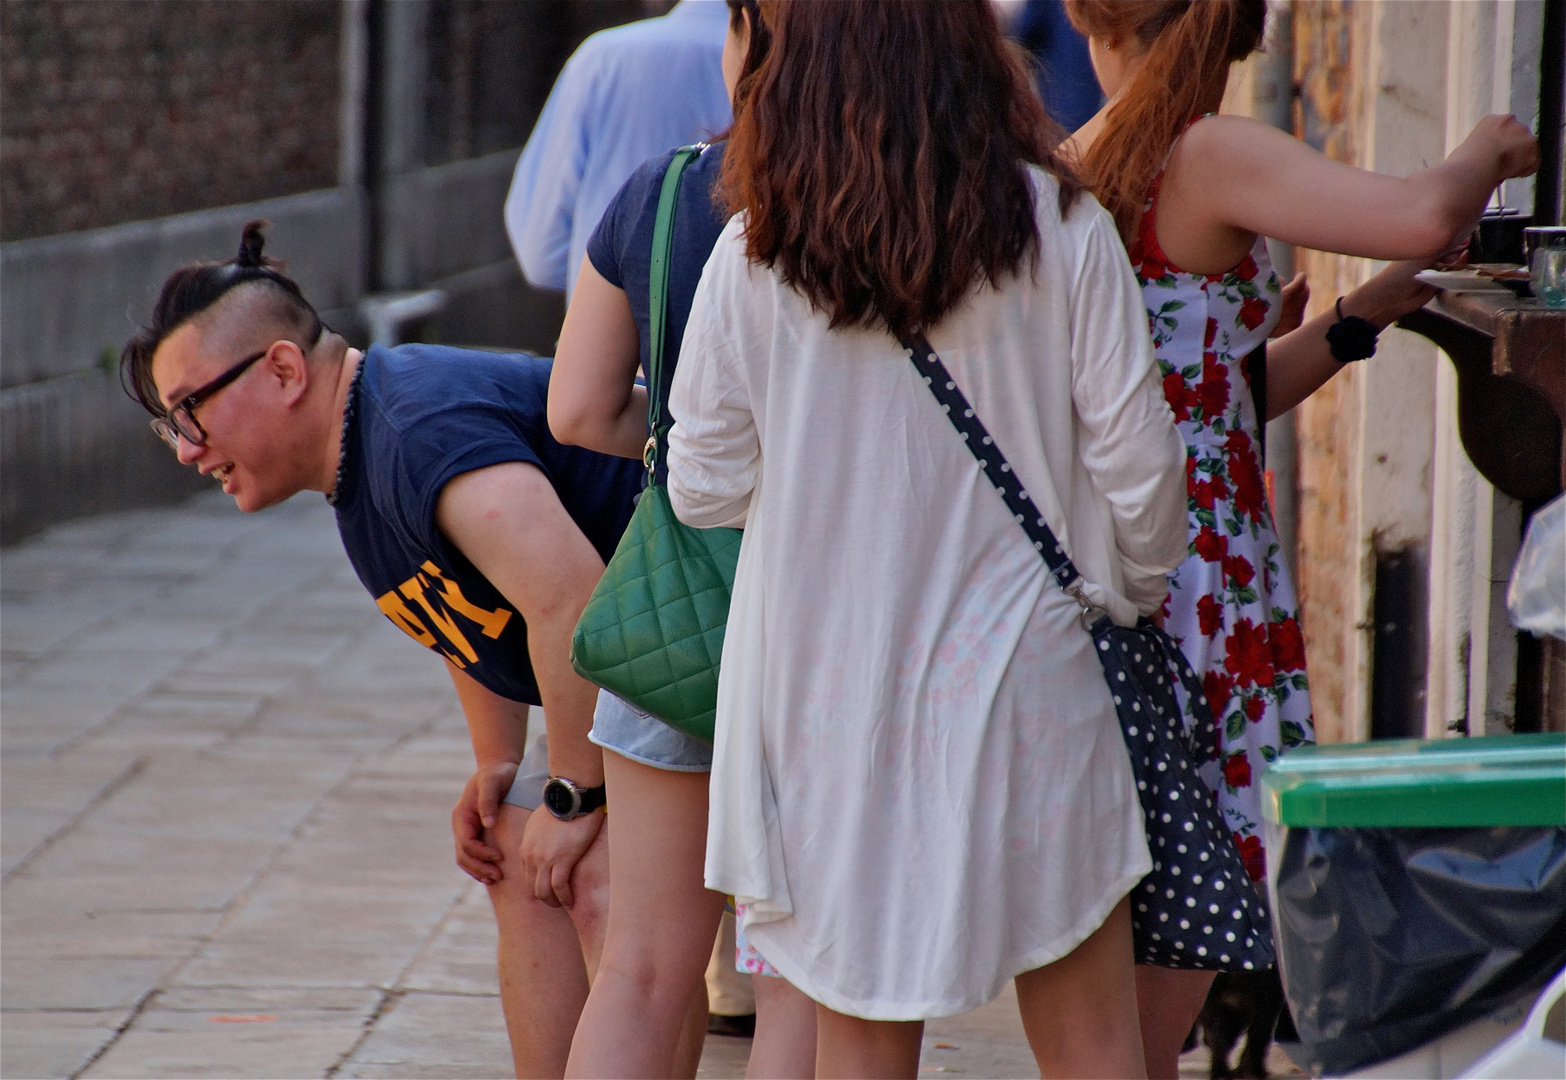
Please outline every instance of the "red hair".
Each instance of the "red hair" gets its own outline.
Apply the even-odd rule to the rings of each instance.
[[[1062,215],[1081,187],[1055,150],[1062,133],[1044,111],[1019,55],[1008,46],[986,0],[762,0],[761,14],[773,33],[773,47],[760,69],[739,88],[721,180],[729,208],[746,213],[746,252],[752,261],[770,267],[828,317],[830,326],[884,326],[897,335],[933,326],[980,282],[997,283],[1038,253],[1038,231],[1029,162],[1058,178]]]
[[[1130,239],[1154,180],[1176,138],[1192,118],[1217,109],[1223,97],[1231,64],[1255,51],[1263,37],[1266,0],[1064,0],[1068,18],[1078,31],[1093,38],[1137,39],[1146,49],[1145,59],[1106,116],[1106,126],[1079,164],[1084,182],[1114,218],[1123,238]]]

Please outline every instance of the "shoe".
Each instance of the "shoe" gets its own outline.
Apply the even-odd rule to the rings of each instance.
[[[754,1013],[734,1016],[709,1013],[707,1028],[707,1033],[726,1036],[750,1038],[754,1036],[756,1018]]]

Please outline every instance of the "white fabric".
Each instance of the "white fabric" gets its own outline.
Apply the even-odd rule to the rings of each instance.
[[[746,904],[745,934],[787,979],[834,1010],[877,1020],[958,1014],[995,997],[1008,978],[1061,957],[1087,937],[1150,866],[1129,763],[1102,671],[1076,613],[896,342],[884,332],[836,330],[772,272],[747,265],[738,219],[719,238],[696,293],[672,390],[669,486],[676,512],[690,524],[745,526],[720,676],[706,883]],[[1124,624],[1162,604],[1166,575],[1186,554],[1184,449],[1156,378],[1141,295],[1110,219],[1087,195],[1060,224],[1054,180],[1036,171],[1042,251],[1036,278],[980,291],[928,336],[1100,598]]]

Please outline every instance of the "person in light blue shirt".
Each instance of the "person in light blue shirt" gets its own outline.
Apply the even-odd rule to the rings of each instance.
[[[589,239],[610,201],[638,165],[662,152],[726,131],[733,117],[720,66],[728,22],[728,6],[721,0],[681,0],[667,15],[601,31],[585,40],[563,68],[519,160],[504,209],[508,235],[525,277],[534,287],[571,291]]]

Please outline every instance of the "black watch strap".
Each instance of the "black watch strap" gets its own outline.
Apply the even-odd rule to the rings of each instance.
[[[1344,316],[1341,307],[1342,297],[1338,297],[1335,306],[1338,321],[1326,330],[1326,337],[1331,355],[1340,365],[1372,357],[1376,350],[1379,331],[1369,320],[1356,316]]]
[[[581,802],[579,813],[584,815],[602,807],[606,805],[606,784],[601,784],[591,788],[580,789]]]

